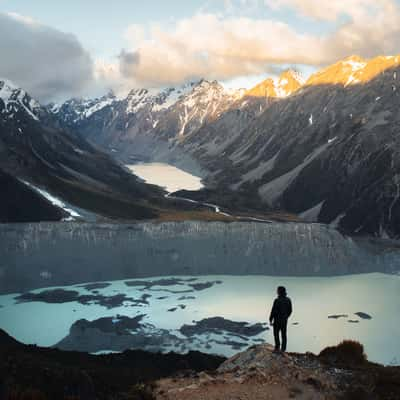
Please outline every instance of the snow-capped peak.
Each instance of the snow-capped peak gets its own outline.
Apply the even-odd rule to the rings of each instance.
[[[0,79],[0,100],[4,103],[4,107],[1,107],[1,101],[0,104],[0,108],[1,114],[11,117],[17,112],[22,109],[24,111],[34,120],[39,120],[38,116],[39,116],[41,108],[40,104],[35,100],[30,97],[25,91],[15,85],[15,84],[8,80]]]
[[[66,121],[74,123],[84,120],[88,118],[93,114],[103,109],[108,106],[112,106],[118,100],[114,93],[111,91],[99,98],[89,99],[91,98],[73,98],[67,101],[61,105],[55,104],[49,104],[47,108],[52,113],[61,116]]]
[[[274,86],[275,92],[277,97],[283,98],[288,96],[300,88],[304,84],[304,80],[298,72],[293,70],[287,70],[281,74],[278,78],[274,80]]]
[[[91,101],[84,103],[87,107],[84,112],[83,115],[86,119],[87,118],[94,113],[102,109],[107,106],[111,105],[116,101],[116,97],[113,92],[110,91],[109,93],[101,97],[102,98],[95,99],[95,101]]]
[[[296,91],[304,84],[304,80],[298,72],[291,70],[287,70],[278,77],[274,78],[268,78],[262,82],[246,92],[246,96],[259,97],[263,97],[282,98],[286,97],[290,95]]]
[[[177,103],[181,98],[185,96],[193,90],[193,83],[189,83],[181,85],[175,88],[168,88],[159,93],[158,99],[161,100],[155,104],[153,108],[154,111],[158,111],[167,109]]]
[[[126,109],[127,113],[135,113],[147,105],[152,111],[156,112],[166,110],[181,100],[189,96],[198,96],[213,90],[223,91],[222,86],[217,81],[210,82],[202,79],[201,81],[187,83],[179,86],[160,89],[155,88],[151,89],[135,89],[131,90],[126,99],[127,104]]]
[[[351,56],[334,64],[329,66],[314,74],[310,77],[306,84],[311,85],[336,84],[341,84],[345,86],[364,83],[372,79],[380,73],[390,68],[400,65],[400,57],[396,56],[392,57],[383,56],[379,56],[369,60],[365,60],[358,56]]]
[[[355,56],[351,56],[347,58],[340,62],[344,67],[346,67],[350,68],[352,72],[355,72],[365,67],[367,64],[361,57]]]
[[[132,89],[129,93],[125,100],[127,104],[126,107],[126,111],[128,114],[135,113],[143,107],[151,102],[151,98],[157,94],[151,90],[145,89]]]

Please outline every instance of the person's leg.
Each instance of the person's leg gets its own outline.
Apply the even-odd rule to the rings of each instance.
[[[279,327],[277,323],[274,323],[273,328],[274,337],[275,343],[275,350],[279,350],[280,348],[279,328]]]
[[[286,351],[287,345],[287,321],[286,321],[281,324],[282,341],[282,345],[281,349],[284,353]]]

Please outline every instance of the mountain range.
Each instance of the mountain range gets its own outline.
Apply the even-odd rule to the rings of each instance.
[[[153,218],[157,216],[164,201],[163,191],[157,187],[145,184],[106,154],[90,144],[77,133],[60,128],[54,116],[24,91],[4,79],[0,84],[0,180],[2,184],[2,194],[0,216],[1,222],[16,222],[70,219],[74,216],[86,215],[130,219]]]
[[[7,156],[6,167],[0,163],[0,167],[15,176],[15,169],[29,175],[37,184],[57,175],[57,184],[51,183],[61,195],[59,184],[80,179],[84,175],[96,181],[96,191],[108,192],[101,184],[114,185],[123,196],[133,196],[136,203],[152,208],[153,200],[160,202],[160,195],[154,187],[149,188],[133,177],[128,178],[120,164],[131,164],[141,160],[167,162],[203,177],[207,189],[199,193],[186,193],[186,197],[201,197],[205,200],[216,199],[228,206],[233,197],[240,197],[240,207],[263,210],[284,210],[298,215],[306,221],[331,224],[351,234],[370,234],[383,237],[398,237],[400,233],[400,190],[399,127],[400,123],[398,86],[400,57],[378,57],[367,61],[353,55],[317,72],[304,81],[295,70],[284,71],[279,77],[267,79],[250,90],[227,90],[219,82],[202,80],[174,88],[154,89],[133,89],[124,97],[117,97],[111,92],[98,99],[71,99],[60,105],[53,104],[43,107],[20,91],[18,107],[30,121],[30,130],[39,124],[46,125],[44,145],[51,148],[38,153],[31,139],[39,136],[33,132],[25,134],[26,127],[20,119],[16,123],[15,101],[0,107],[2,140],[0,149],[15,157]],[[16,142],[22,142],[25,150],[46,173],[40,175],[30,169],[10,151]],[[64,146],[63,160],[53,160],[55,147]],[[108,162],[119,172],[111,176]],[[91,155],[82,158],[81,150]],[[4,97],[4,86],[0,91],[0,98]],[[5,126],[12,126],[12,133]]]

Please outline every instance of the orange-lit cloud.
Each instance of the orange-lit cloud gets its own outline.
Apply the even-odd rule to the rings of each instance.
[[[325,65],[352,54],[370,57],[380,54],[391,54],[400,52],[398,41],[400,34],[400,12],[395,0],[332,0],[325,2],[318,0],[264,0],[264,6],[279,8],[290,7],[301,15],[320,20],[337,21],[336,29],[325,35],[318,35],[300,32],[291,25],[275,20],[219,15],[202,13],[178,21],[170,28],[157,23],[149,26],[133,25],[128,28],[126,37],[132,45],[130,49],[122,51],[119,58],[120,73],[124,79],[144,86],[174,84],[187,80],[203,77],[210,79],[228,79],[241,75],[265,73],[273,66],[281,64],[303,64],[315,66]]]

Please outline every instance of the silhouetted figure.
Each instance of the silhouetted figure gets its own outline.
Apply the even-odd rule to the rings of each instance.
[[[273,327],[274,336],[275,342],[275,350],[285,352],[287,345],[287,325],[288,319],[292,313],[292,304],[290,298],[288,298],[285,287],[279,286],[277,289],[277,293],[278,297],[274,301],[269,320]],[[282,338],[282,346],[280,340],[280,334]]]

